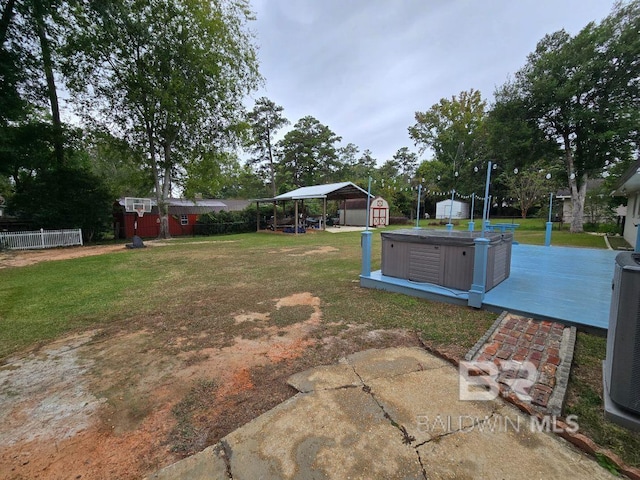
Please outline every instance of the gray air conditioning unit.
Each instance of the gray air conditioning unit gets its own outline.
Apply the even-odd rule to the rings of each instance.
[[[605,416],[612,421],[634,430],[640,430],[640,253],[622,252],[616,257],[607,341],[606,358],[603,364],[603,371],[605,406]]]

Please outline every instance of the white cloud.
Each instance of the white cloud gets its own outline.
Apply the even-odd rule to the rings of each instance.
[[[495,87],[502,84],[526,62],[526,57],[545,34],[564,28],[573,35],[590,21],[598,21],[610,12],[614,1],[590,0],[483,0],[259,0],[253,4],[258,18],[253,27],[257,34],[262,72],[267,84],[255,97],[265,95],[285,108],[285,115],[294,123],[303,116],[311,114],[343,138],[343,144],[353,142],[362,150],[369,148],[381,164],[399,148],[412,145],[407,132],[416,110],[426,110],[441,99],[473,88],[481,91],[485,99],[491,100]]]

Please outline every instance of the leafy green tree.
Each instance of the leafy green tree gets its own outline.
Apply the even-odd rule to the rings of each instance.
[[[449,170],[441,179],[441,183],[449,189],[453,188],[470,193],[480,188],[481,180],[478,175],[473,175],[473,167],[485,161],[486,139],[486,132],[484,124],[487,116],[487,106],[479,91],[471,89],[449,99],[444,98],[425,112],[415,112],[416,123],[409,128],[409,134],[416,145],[420,147],[421,153],[428,149],[433,151],[437,160],[449,165]]]
[[[282,158],[279,164],[279,168],[283,175],[288,175],[291,183],[294,187],[307,186],[332,181],[339,168],[336,144],[342,139],[312,116],[305,116],[298,121],[279,143],[282,150]]]
[[[153,191],[153,179],[149,170],[142,168],[144,153],[140,148],[134,147],[122,139],[115,137],[105,130],[95,130],[84,135],[82,149],[86,158],[85,164],[94,174],[103,179],[113,199],[124,196],[135,197],[149,197]]]
[[[267,164],[273,197],[277,195],[276,178],[275,174],[276,170],[275,165],[276,161],[274,149],[274,135],[282,128],[290,123],[282,114],[284,108],[265,97],[262,97],[257,100],[253,109],[248,115],[252,133],[249,145],[251,151],[255,156],[249,162],[254,165],[259,164]]]
[[[260,165],[268,171],[268,176],[271,187],[271,194],[274,198],[277,194],[276,175],[276,161],[274,137],[277,131],[290,123],[282,114],[285,109],[264,96],[257,100],[253,109],[248,115],[251,128],[251,140],[249,144],[251,152],[255,155],[249,162],[253,165]],[[274,200],[273,205],[273,218],[277,218],[277,204]]]
[[[194,198],[201,196],[208,198],[240,198],[245,199],[249,198],[264,197],[267,193],[264,183],[248,165],[242,165],[235,153],[224,152],[220,153],[210,152],[210,155],[218,155],[214,162],[209,159],[195,160],[188,163],[182,185],[184,193],[187,198]]]
[[[405,178],[411,178],[415,175],[418,164],[418,156],[416,153],[412,152],[406,147],[402,147],[394,154],[393,159],[398,165],[401,173]]]
[[[33,228],[57,229],[64,228],[81,228],[85,241],[91,241],[106,230],[111,221],[113,199],[103,180],[85,168],[77,166],[65,166],[57,168],[44,170],[21,183],[9,203],[9,212],[27,220]]]
[[[626,4],[616,4],[612,13],[601,24],[590,23],[573,38],[562,30],[546,36],[539,42],[534,52],[528,56],[527,65],[517,73],[516,81],[532,118],[547,137],[561,146],[564,156],[564,163],[573,205],[571,232],[583,232],[584,205],[588,179],[600,176],[605,166],[605,162],[627,157],[638,148],[638,124],[640,120],[640,64],[637,60],[640,55],[640,2],[634,1]]]
[[[187,0],[167,0],[96,2],[86,0],[77,3],[73,12],[75,29],[68,36],[65,70],[71,90],[82,99],[88,121],[94,119],[113,134],[145,149],[143,166],[151,171],[161,219],[160,237],[169,237],[168,218],[168,202],[176,173],[187,170],[187,163],[194,158],[216,161],[217,155],[203,155],[199,153],[213,149],[219,152],[235,144],[239,137],[243,97],[256,87],[259,77],[253,37],[246,27],[252,15],[246,0],[216,0],[208,2],[195,2]]]
[[[528,213],[531,208],[541,203],[542,199],[549,193],[557,189],[559,185],[557,179],[560,169],[555,165],[551,165],[542,161],[540,161],[522,168],[516,168],[512,171],[503,172],[499,178],[506,187],[508,197],[513,198],[516,206],[520,209],[522,218],[527,218]]]
[[[336,180],[348,182],[352,182],[366,190],[369,185],[369,176],[373,179],[379,179],[377,172],[377,163],[370,150],[366,149],[358,156],[358,148],[351,142],[345,147],[338,149],[338,154],[340,169],[337,175]]]

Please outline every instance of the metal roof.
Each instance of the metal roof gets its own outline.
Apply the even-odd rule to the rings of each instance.
[[[170,198],[168,201],[170,214],[178,215],[187,214],[202,214],[212,212],[216,212],[229,209],[228,205],[222,201],[214,199],[197,199],[195,202],[187,199],[182,199]],[[152,207],[151,212],[153,214],[158,214],[157,202],[156,199],[150,198]],[[118,204],[124,207],[125,203],[123,198],[118,199]]]
[[[302,187],[286,193],[277,196],[270,200],[297,200],[302,199],[325,198],[328,200],[340,200],[352,198],[367,198],[367,192],[351,182],[341,182],[331,184]]]
[[[195,202],[191,200],[182,198],[178,199],[174,198],[169,198],[167,203],[171,206],[180,207],[219,207],[223,208],[227,206],[226,204],[219,200],[213,199],[197,199]],[[157,202],[155,198],[150,198],[152,206],[157,206]],[[121,206],[125,206],[124,198],[120,198],[118,202]]]

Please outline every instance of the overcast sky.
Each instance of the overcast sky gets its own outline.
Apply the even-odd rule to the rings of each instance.
[[[563,28],[574,35],[592,20],[598,22],[610,13],[614,2],[610,0],[252,0],[257,18],[251,27],[256,32],[262,74],[267,82],[253,97],[266,96],[284,108],[284,114],[293,124],[305,115],[312,115],[342,138],[342,145],[352,142],[362,150],[369,148],[380,165],[404,145],[416,151],[406,129],[414,123],[414,112],[427,110],[441,99],[472,88],[480,91],[485,99],[492,102],[494,89],[525,64],[526,58],[543,36]]]

